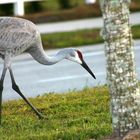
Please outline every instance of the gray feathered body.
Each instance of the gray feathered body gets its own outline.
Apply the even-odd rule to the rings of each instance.
[[[35,59],[38,61],[37,59],[41,56],[42,56],[43,49],[41,41],[40,34],[37,29],[36,26],[36,25],[29,21],[24,19],[13,17],[0,17],[0,57],[3,59],[7,59],[5,58],[11,59],[17,55],[18,55],[26,51],[27,52],[29,52],[33,57],[37,57]]]

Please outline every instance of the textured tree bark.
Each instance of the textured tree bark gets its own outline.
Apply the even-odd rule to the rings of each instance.
[[[140,127],[140,93],[139,88],[138,81],[136,78],[136,73],[134,61],[133,43],[132,38],[131,27],[129,21],[129,8],[130,0],[100,0],[100,5],[104,21],[104,26],[101,32],[102,36],[105,41],[105,52],[107,60],[107,78],[110,91],[111,99],[111,105],[112,121],[114,133],[118,135],[116,136],[122,137],[130,130],[136,129]]]

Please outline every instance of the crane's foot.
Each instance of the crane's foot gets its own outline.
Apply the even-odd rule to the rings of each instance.
[[[19,88],[16,84],[17,83],[13,82],[12,88],[20,95],[27,104],[31,107],[34,112],[38,117],[40,119],[42,119],[47,118],[39,112],[28,100],[22,93]]]
[[[48,120],[48,117],[44,115],[43,115],[40,113],[39,112],[38,118],[41,120]]]
[[[35,106],[33,106],[23,94],[16,83],[14,77],[11,67],[9,70],[11,78],[12,84],[12,89],[18,93],[23,99],[31,108],[38,117],[40,119],[47,119],[47,117],[43,115],[37,110]]]

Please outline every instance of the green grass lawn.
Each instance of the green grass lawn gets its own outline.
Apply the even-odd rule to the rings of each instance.
[[[59,48],[70,47],[74,46],[75,48],[77,46],[88,45],[100,43],[103,43],[103,40],[101,36],[100,35],[100,30],[102,29],[98,28],[96,29],[89,29],[74,31],[68,32],[56,33],[46,34],[42,34],[42,39],[43,45],[45,49],[50,49]],[[135,25],[137,26],[132,26],[132,30],[133,38],[135,39],[139,39],[140,37],[140,25]]]
[[[26,105],[24,101],[20,100],[10,101],[3,104],[2,125],[0,128],[0,140],[59,140],[88,140],[94,138],[99,139],[102,137],[110,134],[112,130],[111,125],[111,117],[109,111],[109,96],[107,86],[99,87],[90,89],[86,88],[81,91],[72,91],[66,94],[54,94],[54,93],[43,95],[45,96],[40,96],[34,99],[30,98],[29,100],[38,108],[38,110],[48,117],[48,119],[40,120],[36,117],[30,108]]]

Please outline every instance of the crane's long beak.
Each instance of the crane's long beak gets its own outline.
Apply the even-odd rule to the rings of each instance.
[[[82,64],[82,67],[86,69],[91,75],[94,79],[96,79],[95,75],[93,73],[83,59],[81,66]]]

